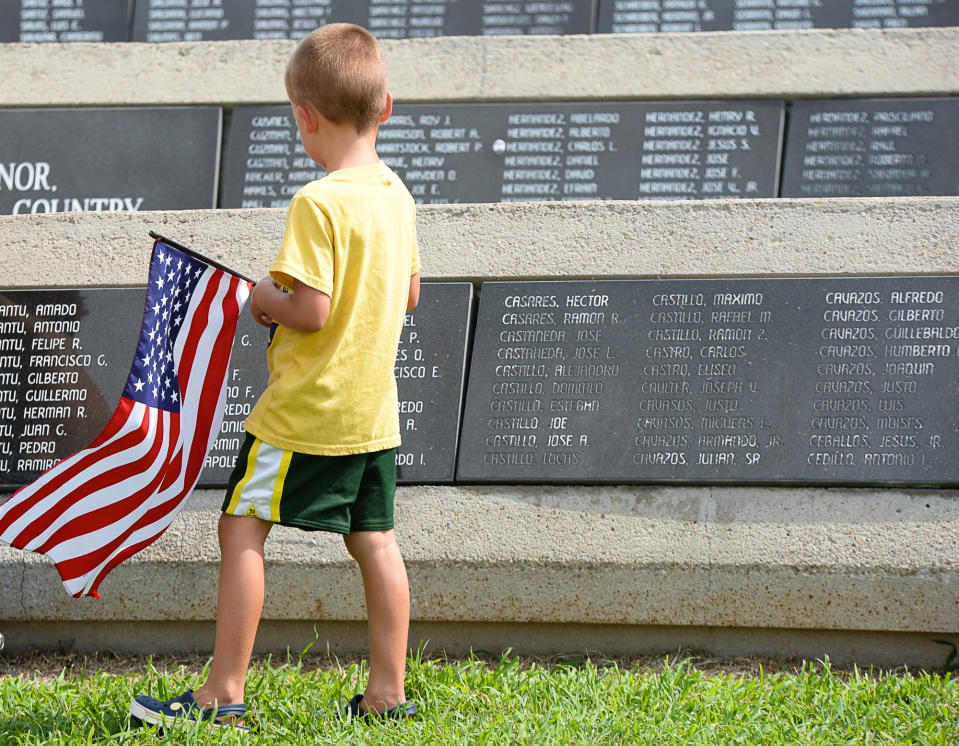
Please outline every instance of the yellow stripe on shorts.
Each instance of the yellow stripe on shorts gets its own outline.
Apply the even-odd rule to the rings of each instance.
[[[229,503],[225,512],[234,515],[250,516],[273,522],[280,522],[280,504],[286,478],[289,470],[293,452],[272,446],[255,438],[248,453],[245,473],[234,489]]]
[[[273,495],[270,508],[270,520],[277,523],[280,522],[280,502],[287,474],[293,454],[293,451],[282,451],[282,456],[276,480],[274,484]]]
[[[241,494],[244,488],[251,480],[254,472],[258,451],[261,444],[260,440],[254,439],[253,443],[247,458],[247,467],[243,478],[237,484],[231,497],[231,500],[225,512],[235,515]]]

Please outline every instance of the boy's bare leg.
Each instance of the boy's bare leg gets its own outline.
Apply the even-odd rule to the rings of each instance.
[[[408,641],[410,601],[407,573],[393,530],[352,532],[344,537],[347,549],[359,564],[363,579],[369,620],[370,648],[369,679],[362,704],[376,712],[382,712],[406,701],[404,683]]]
[[[264,591],[264,569],[263,546],[272,524],[257,518],[221,514],[218,529],[221,557],[214,657],[207,680],[194,694],[197,703],[206,708],[217,702],[222,705],[243,702],[245,680],[259,619],[262,611]]]

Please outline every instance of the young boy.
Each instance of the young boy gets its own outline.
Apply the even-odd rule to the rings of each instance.
[[[416,306],[419,294],[419,267],[412,198],[397,176],[379,160],[374,147],[378,126],[390,116],[392,107],[380,48],[370,32],[349,24],[332,24],[317,29],[300,43],[286,69],[286,85],[303,148],[329,175],[300,189],[290,204],[284,237],[268,276],[255,285],[250,306],[256,321],[275,330],[268,350],[269,384],[246,422],[247,435],[229,483],[219,524],[221,562],[214,655],[208,678],[198,690],[164,702],[141,696],[131,704],[131,715],[153,725],[176,718],[212,720],[238,725],[245,713],[244,683],[263,602],[264,582],[263,545],[273,523],[343,534],[347,550],[359,562],[368,606],[370,642],[369,679],[366,690],[348,703],[353,716],[406,717],[416,713],[404,690],[409,614],[409,580],[392,530],[396,448],[400,443],[397,395],[393,369],[405,313]]]

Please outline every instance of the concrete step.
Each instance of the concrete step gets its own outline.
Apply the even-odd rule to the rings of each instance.
[[[766,98],[943,96],[959,94],[959,28],[837,30],[502,37],[451,37],[383,42],[393,95],[399,102],[549,100]],[[286,103],[282,72],[296,43],[284,41],[228,41],[161,44],[129,43],[97,44],[0,44],[0,107],[161,105]]]

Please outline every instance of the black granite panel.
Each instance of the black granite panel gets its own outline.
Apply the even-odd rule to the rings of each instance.
[[[104,289],[0,291],[0,488],[15,488],[28,483],[59,460],[87,446],[109,421],[128,377],[143,311],[144,289]],[[468,283],[423,283],[419,309],[408,315],[401,342],[397,370],[403,443],[398,456],[400,482],[452,482],[465,367],[466,345],[472,306],[472,286]],[[245,434],[241,425],[267,383],[266,351],[267,333],[244,309],[239,322],[227,382],[227,402],[220,432],[207,457],[199,486],[225,486]]]
[[[808,100],[792,104],[787,135],[783,168],[782,197],[801,197],[959,195],[959,98]]]
[[[332,22],[356,23],[369,29],[379,38],[405,38],[459,35],[525,34],[576,34],[592,32],[595,0],[549,0],[545,2],[463,2],[459,0],[228,0],[224,3],[212,3],[208,0],[136,0],[133,37],[137,41],[161,42],[240,39],[301,39],[318,26]]]
[[[459,482],[604,482],[959,485],[959,405],[955,383],[959,376],[959,276],[920,277],[485,283],[482,289],[473,348],[457,472]]]
[[[473,289],[470,283],[430,283],[422,283],[419,306],[407,315],[399,346],[395,371],[398,387],[402,444],[397,457],[399,483],[451,483],[454,476],[473,302]]]
[[[219,107],[96,108],[0,109],[0,214],[17,214],[86,211],[128,211],[214,208],[218,175],[222,112]]]
[[[604,33],[691,32],[707,31],[836,28],[897,28],[959,25],[959,3],[949,0],[701,0],[692,3],[686,0],[599,0],[598,31]]]
[[[0,43],[17,42],[124,42],[129,40],[132,8],[132,0],[5,0],[0,6]]]
[[[434,203],[604,199],[698,199],[777,196],[784,104],[777,101],[706,101],[702,102],[598,102],[538,104],[446,104],[396,105],[393,116],[381,126],[376,146],[380,157],[398,173],[419,203]],[[297,188],[323,173],[302,150],[288,106],[235,108],[229,127],[220,207],[264,207],[285,205]]]

